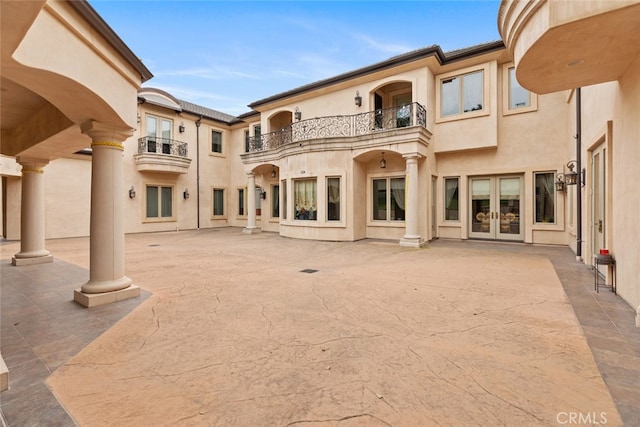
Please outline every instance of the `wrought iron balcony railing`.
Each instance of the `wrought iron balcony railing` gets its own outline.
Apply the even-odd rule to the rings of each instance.
[[[171,139],[146,136],[138,139],[138,154],[153,153],[177,156],[186,158],[188,154],[187,149],[187,143]]]
[[[249,138],[249,152],[258,152],[271,150],[287,144],[313,139],[349,137],[371,134],[381,131],[413,126],[421,126],[426,128],[426,108],[418,103],[413,103],[404,106],[378,110],[347,116],[328,116],[309,119],[293,123],[278,131],[272,132]]]

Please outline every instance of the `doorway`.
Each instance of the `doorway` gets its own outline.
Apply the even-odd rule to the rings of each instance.
[[[592,222],[591,226],[592,238],[592,249],[593,255],[599,254],[599,250],[607,248],[606,205],[606,177],[607,153],[605,143],[601,144],[591,152],[592,182],[591,202],[592,210]],[[606,265],[601,273],[606,274]]]
[[[521,176],[494,176],[486,177],[469,178],[470,213],[469,238],[504,240],[522,241],[524,235],[521,221],[523,184]]]

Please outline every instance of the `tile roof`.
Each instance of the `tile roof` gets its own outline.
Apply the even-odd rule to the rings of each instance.
[[[218,121],[229,124],[231,124],[239,121],[239,119],[235,116],[228,114],[215,110],[198,105],[193,103],[178,99],[178,102],[182,108],[183,112],[187,112],[190,113]]]

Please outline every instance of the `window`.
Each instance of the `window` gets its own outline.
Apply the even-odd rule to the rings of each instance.
[[[213,216],[220,216],[224,215],[224,189],[213,189]]]
[[[280,217],[279,216],[279,186],[277,185],[273,185],[275,186],[272,186],[271,209],[271,217],[276,218]]]
[[[332,177],[327,179],[327,221],[340,221],[340,177]]]
[[[317,179],[306,179],[304,180],[298,180],[294,181],[295,220],[316,220],[317,210],[316,196],[317,192]]]
[[[283,200],[282,204],[283,206],[282,215],[282,219],[286,220],[287,218],[287,183],[286,179],[281,181],[282,195]]]
[[[245,153],[248,153],[250,150],[250,141],[249,132],[247,129],[245,132]]]
[[[535,173],[535,223],[555,223],[555,173],[551,172],[547,172],[545,173]]]
[[[509,88],[509,109],[511,110],[525,107],[529,107],[531,105],[530,94],[527,90],[522,87],[518,82],[515,75],[515,68],[511,66],[508,70]]]
[[[212,133],[211,151],[214,153],[222,153],[222,133],[214,130]]]
[[[172,210],[173,205],[172,198],[173,187],[150,186],[146,186],[146,218],[169,218],[173,217]]]
[[[483,110],[484,106],[484,71],[480,70],[474,72],[441,80],[441,116],[444,117],[461,114],[469,112]]]
[[[238,189],[238,215],[240,216],[244,216],[245,214],[245,191],[243,187],[242,189]]]
[[[444,219],[448,221],[459,221],[459,178],[445,178],[444,182],[445,210],[445,215]]]
[[[173,121],[148,115],[146,117],[147,145],[147,152],[154,153],[171,154],[172,122]]]
[[[405,177],[402,178],[389,178],[373,179],[372,184],[373,220],[382,221],[405,221]]]

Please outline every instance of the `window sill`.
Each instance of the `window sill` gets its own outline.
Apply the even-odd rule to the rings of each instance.
[[[177,221],[175,217],[168,217],[166,218],[147,218],[143,219],[142,223],[158,223],[171,222],[175,222]]]
[[[450,122],[463,120],[475,118],[489,116],[490,114],[490,110],[486,109],[475,111],[467,112],[459,114],[442,117],[437,117],[435,123],[437,124]]]

